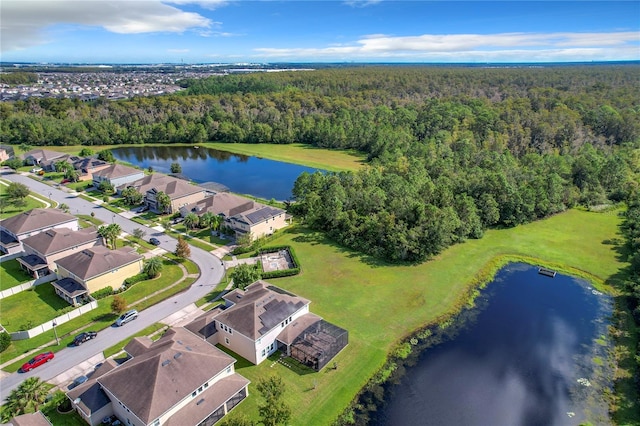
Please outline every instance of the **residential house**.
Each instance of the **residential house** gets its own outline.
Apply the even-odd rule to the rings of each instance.
[[[102,182],[106,182],[110,184],[115,188],[143,178],[145,173],[142,170],[120,164],[110,164],[109,166],[103,169],[93,172],[92,177],[94,186],[98,187]]]
[[[248,396],[248,380],[235,372],[235,359],[183,328],[175,327],[170,329],[158,340],[154,342],[147,337],[134,339],[125,346],[125,351],[132,357],[120,365],[108,361],[91,376],[90,380],[68,392],[67,396],[79,414],[92,426],[100,424],[102,418],[114,415],[124,424],[134,426],[154,426],[213,425]]]
[[[126,187],[132,187],[137,189],[144,197],[144,203],[151,211],[160,212],[156,196],[161,192],[165,193],[170,199],[171,204],[168,212],[173,212],[178,211],[181,207],[204,199],[205,195],[204,189],[198,186],[181,179],[158,173],[154,173],[134,182],[119,188],[120,191]]]
[[[78,219],[74,216],[57,209],[48,209],[36,208],[0,221],[0,252],[7,254],[19,253],[23,251],[22,240],[28,237],[32,236],[50,229],[65,228],[73,230],[78,230]]]
[[[273,232],[286,226],[290,223],[291,217],[282,209],[265,205],[243,197],[229,193],[219,192],[200,201],[181,207],[180,212],[183,217],[190,213],[194,213],[200,216],[208,211],[223,218],[225,225],[235,231],[237,236],[249,234],[252,240],[273,234]]]
[[[122,286],[125,279],[141,273],[143,269],[143,256],[136,253],[135,249],[131,247],[125,247],[115,250],[111,250],[101,245],[96,245],[55,261],[58,276],[58,280],[52,283],[58,295],[74,306],[79,303],[89,294],[106,287],[116,289]]]
[[[6,148],[2,147],[0,147],[0,163],[5,161],[9,159],[9,158],[13,155],[9,153]]]
[[[24,160],[25,164],[37,166],[42,166],[43,163],[48,164],[62,157],[68,157],[68,154],[61,152],[54,151],[42,149],[35,149],[27,152],[21,155],[21,158]]]
[[[249,285],[245,290],[235,289],[224,296],[225,307],[212,310],[195,319],[187,328],[213,344],[219,344],[228,348],[254,364],[259,364],[275,352],[279,350],[318,371],[348,344],[348,331],[327,322],[309,311],[309,301],[261,280]]]
[[[17,259],[23,269],[36,278],[55,272],[55,261],[85,249],[98,245],[102,245],[103,239],[99,236],[95,227],[89,227],[75,231],[68,228],[58,228],[50,229],[27,238],[22,241],[24,252],[23,256]]]
[[[10,420],[7,424],[7,426],[51,426],[51,424],[41,411],[38,411],[34,413],[23,414],[15,417]]]
[[[111,163],[106,162],[93,157],[80,157],[70,163],[73,165],[74,169],[78,171],[80,181],[84,181],[93,180],[93,174],[100,171],[104,170],[110,167]]]

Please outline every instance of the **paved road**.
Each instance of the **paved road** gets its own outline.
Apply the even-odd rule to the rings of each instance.
[[[197,264],[202,274],[188,290],[170,298],[141,312],[137,320],[130,322],[122,327],[113,327],[100,331],[97,338],[78,347],[69,347],[58,352],[52,361],[27,373],[15,373],[0,379],[0,401],[4,400],[11,390],[28,377],[36,376],[48,381],[93,357],[124,339],[186,307],[207,294],[220,282],[224,274],[224,267],[220,259],[208,252],[191,245],[191,260]],[[95,217],[107,223],[118,223],[124,232],[131,233],[136,228],[144,229],[147,238],[154,236],[161,241],[160,247],[168,251],[175,251],[177,240],[162,233],[117,215],[88,201],[19,174],[5,174],[1,177],[9,180],[22,183],[30,187],[32,191],[43,195],[59,203],[64,203],[68,205],[72,214],[86,214],[95,213]]]

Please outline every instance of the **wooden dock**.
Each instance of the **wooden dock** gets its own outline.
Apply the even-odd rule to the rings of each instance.
[[[542,268],[539,268],[538,273],[547,276],[554,278],[556,274],[556,271],[550,269],[544,268],[540,267]]]

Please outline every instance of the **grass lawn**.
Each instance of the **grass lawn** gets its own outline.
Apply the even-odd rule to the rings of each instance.
[[[288,244],[294,248],[302,265],[302,273],[296,276],[269,280],[274,284],[311,300],[311,311],[349,331],[349,344],[336,358],[339,368],[335,370],[326,368],[317,374],[298,375],[279,364],[265,362],[258,366],[240,366],[237,371],[255,384],[260,378],[273,374],[279,374],[286,382],[286,398],[293,412],[291,424],[331,424],[378,369],[401,338],[446,314],[465,303],[470,284],[479,271],[497,257],[508,255],[532,256],[549,265],[563,265],[605,282],[616,274],[624,265],[619,261],[616,247],[608,242],[617,237],[618,216],[614,213],[594,213],[572,210],[548,219],[510,229],[488,231],[482,239],[468,241],[450,248],[433,260],[418,265],[392,265],[340,247],[321,235],[301,227],[287,229],[271,244]],[[255,390],[239,409],[230,415],[245,413],[257,421],[259,396]]]
[[[134,307],[140,311],[189,287],[194,280],[189,277],[176,286],[167,288],[183,276],[182,271],[179,266],[169,260],[163,259],[163,269],[160,277],[152,280],[147,280],[137,283],[121,294],[130,306],[138,302]],[[72,320],[57,326],[57,331],[61,341],[60,346],[53,345],[42,349],[56,351],[65,347],[71,342],[79,329],[101,330],[110,326],[118,316],[111,312],[110,306],[113,296],[98,300],[98,308]],[[0,354],[0,364],[17,357],[21,354],[55,339],[53,329],[30,339],[13,341],[9,348]],[[33,298],[21,303],[30,303],[32,304],[19,306],[32,306],[28,319],[24,314],[24,308],[18,309],[16,315],[23,320],[15,321],[17,328],[28,320],[33,320],[35,325],[54,318],[57,311],[50,305],[31,295]],[[12,299],[33,291],[26,291],[2,300],[2,324],[10,330],[15,331],[5,324],[5,316],[6,302],[17,305]],[[46,293],[50,291],[55,299],[51,299],[51,303],[58,307],[58,300],[68,307],[69,305],[53,293],[53,287],[49,284],[44,284],[36,288]],[[25,362],[23,358],[4,368],[5,371],[14,372]],[[157,295],[149,297],[149,295],[162,289],[166,289]],[[36,315],[45,319],[41,320],[33,319]]]
[[[352,151],[342,151],[317,148],[310,145],[296,143],[284,145],[264,144],[216,143],[212,142],[201,145],[211,148],[234,153],[260,157],[283,162],[298,164],[310,167],[333,171],[359,170],[366,162],[366,155]]]
[[[25,329],[29,329],[52,319],[61,314],[61,311],[71,306],[54,293],[55,291],[52,285],[47,283],[5,298],[1,300],[2,308],[2,325],[10,332],[14,332]],[[30,309],[25,311],[25,307],[29,307]]]
[[[33,277],[25,272],[20,266],[17,260],[14,259],[0,263],[0,291],[10,288],[33,279]]]
[[[43,208],[47,206],[44,201],[37,199],[40,198],[32,193],[31,192],[31,196],[29,196],[24,199],[26,203],[24,207],[17,207],[13,205],[8,205],[4,208],[0,214],[0,219],[5,219],[16,215],[25,211],[30,210],[34,208]],[[8,181],[2,180],[2,183],[0,183],[0,199],[7,198],[6,191],[7,187],[4,183],[9,183]]]

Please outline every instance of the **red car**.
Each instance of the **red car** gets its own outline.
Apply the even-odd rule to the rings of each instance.
[[[42,354],[37,355],[22,366],[21,369],[22,372],[26,372],[47,362],[54,358],[54,353],[52,352],[40,353]]]

